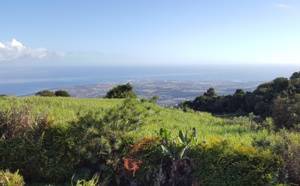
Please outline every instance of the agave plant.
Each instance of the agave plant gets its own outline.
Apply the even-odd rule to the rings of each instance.
[[[191,133],[185,132],[185,133],[180,129],[178,136],[172,139],[171,132],[166,129],[162,128],[156,134],[161,138],[162,142],[161,146],[162,152],[165,156],[162,162],[161,173],[165,175],[160,177],[163,179],[161,180],[162,184],[181,185],[190,185],[189,180],[190,175],[191,175],[194,163],[192,159],[188,157],[188,153],[187,152],[190,147],[198,144],[197,136],[195,127],[193,128]]]

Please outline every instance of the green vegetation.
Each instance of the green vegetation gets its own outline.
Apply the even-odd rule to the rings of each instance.
[[[70,95],[67,91],[63,90],[58,90],[54,92],[55,96],[62,97],[70,97]]]
[[[18,174],[19,171],[17,170],[14,174],[12,173],[8,170],[4,171],[0,171],[0,185],[3,186],[24,186],[25,184],[24,179],[23,181],[23,177]]]
[[[97,186],[99,182],[99,176],[95,175],[94,175],[91,180],[85,181],[87,180],[79,180],[76,182],[76,186]],[[72,185],[73,186],[73,182]]]
[[[242,115],[252,113],[259,116],[263,119],[268,117],[272,117],[278,130],[279,128],[297,129],[300,122],[299,112],[300,108],[300,72],[295,72],[289,79],[281,77],[277,78],[270,82],[265,83],[258,86],[257,89],[252,92],[245,92],[241,89],[237,89],[234,95],[218,96],[215,92],[213,88],[211,88],[205,93],[197,97],[192,101],[188,101],[181,103],[181,107],[185,109],[189,108],[194,110],[210,112],[214,114],[219,114],[238,113]]]
[[[124,85],[119,85],[115,87],[108,91],[105,97],[103,98],[135,98],[137,97],[135,93],[133,91],[133,86],[128,83]]]
[[[61,97],[70,97],[70,95],[67,91],[63,90],[58,90],[54,92],[53,92],[49,90],[45,90],[38,92],[34,95],[38,96],[49,97],[56,97],[54,96]]]
[[[23,98],[5,97],[0,97],[0,170],[8,170],[0,178],[2,182],[12,183],[21,180],[17,176],[19,172],[27,184],[105,185],[221,185],[261,185],[300,184],[300,159],[298,155],[300,151],[300,138],[298,122],[299,108],[299,94],[295,93],[285,97],[275,93],[271,96],[273,111],[270,117],[257,116],[252,113],[243,116],[229,115],[215,118],[211,113],[194,111],[186,107],[182,110],[161,107],[154,104],[158,97],[154,96],[149,100],[126,97],[125,99],[80,99],[64,97],[48,97],[36,96]],[[210,106],[220,99],[212,87],[203,95],[196,98],[200,108],[215,109]],[[247,100],[258,99],[255,93],[246,99],[247,94],[239,88],[232,97],[227,96],[230,108],[237,108]],[[272,86],[272,90],[286,90],[278,84],[288,87],[283,79],[277,80],[257,88]],[[298,81],[297,77],[288,81]],[[7,181],[6,177],[11,177],[11,181]],[[266,94],[257,94],[264,97]]]
[[[52,97],[56,96],[55,95],[54,92],[53,92],[49,90],[42,90],[44,91],[40,91],[35,94],[37,96]]]

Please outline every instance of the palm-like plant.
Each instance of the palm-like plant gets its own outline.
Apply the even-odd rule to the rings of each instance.
[[[162,162],[161,172],[164,176],[162,182],[167,182],[172,185],[189,185],[188,181],[193,169],[193,160],[189,158],[187,152],[190,147],[198,144],[197,136],[195,128],[193,128],[191,133],[185,132],[185,133],[181,130],[179,131],[179,135],[173,139],[171,136],[171,132],[166,129],[161,128],[158,132],[156,131],[162,142],[161,146],[162,152],[165,156]]]

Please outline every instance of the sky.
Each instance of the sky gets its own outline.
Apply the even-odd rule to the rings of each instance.
[[[233,64],[274,64],[295,65],[300,64],[300,0],[294,0],[90,0],[86,1],[78,0],[50,0],[46,1],[34,0],[27,1],[21,0],[0,0],[1,13],[0,20],[0,66],[11,65],[128,65],[174,65]]]

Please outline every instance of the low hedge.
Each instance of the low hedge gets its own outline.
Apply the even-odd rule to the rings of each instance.
[[[195,181],[207,186],[212,185],[212,186],[219,185],[276,185],[278,180],[278,174],[280,169],[283,165],[282,159],[276,155],[266,151],[264,152],[258,152],[254,147],[240,146],[232,146],[226,139],[215,137],[207,143],[205,142],[191,149],[191,156],[194,160],[195,164],[195,169],[193,175]]]

